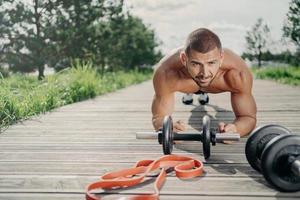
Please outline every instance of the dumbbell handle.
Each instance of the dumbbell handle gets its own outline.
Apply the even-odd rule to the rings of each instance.
[[[189,133],[174,133],[174,140],[177,140],[202,141],[202,135],[197,133],[193,134]],[[240,139],[240,134],[236,133],[226,132],[228,133],[216,133],[216,142],[222,142],[226,140],[235,141],[239,141]],[[159,132],[137,132],[136,135],[136,139],[157,139],[159,134]]]
[[[217,142],[222,142],[227,140],[232,141],[239,141],[240,139],[240,135],[239,133],[227,132],[225,133],[216,133],[216,142],[219,143]]]
[[[298,159],[296,159],[296,160],[292,162],[291,166],[291,170],[293,173],[295,175],[299,177],[300,177],[300,160]]]
[[[179,133],[179,134],[174,132],[173,134],[174,140],[178,140],[193,141],[202,141],[202,136],[199,134],[193,134]],[[136,135],[136,139],[158,139],[159,134],[162,134],[159,132],[137,132]]]
[[[159,132],[136,132],[136,139],[157,139],[158,137]]]

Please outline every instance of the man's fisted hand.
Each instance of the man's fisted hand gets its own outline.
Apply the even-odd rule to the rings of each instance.
[[[226,124],[224,122],[220,122],[218,127],[220,132],[222,133],[225,132],[232,132],[236,133],[237,132],[237,128],[236,128],[235,124],[230,124],[232,123]]]
[[[175,132],[179,132],[187,130],[186,129],[186,125],[183,121],[179,120],[174,123],[173,124],[173,131]]]
[[[237,131],[236,125],[234,124],[228,123],[230,124],[225,124],[224,122],[220,122],[218,126],[219,132],[222,133],[226,134],[226,132],[231,132],[236,133]],[[226,140],[227,141],[223,141],[223,143],[228,144],[234,143],[232,142],[234,141],[230,141]]]

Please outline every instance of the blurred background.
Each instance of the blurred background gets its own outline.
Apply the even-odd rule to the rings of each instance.
[[[190,32],[199,27],[209,28],[218,34],[224,47],[230,48],[245,59],[256,78],[263,78],[274,79],[286,84],[300,85],[300,0],[188,0],[184,1],[164,0],[53,0],[0,0],[0,112],[1,126],[9,124],[14,121],[70,103],[93,97],[108,92],[136,83],[151,79],[152,73],[152,66],[165,54],[172,49],[183,45],[185,39]]]
[[[285,63],[297,64],[299,60],[293,60],[292,54],[299,58],[299,54],[295,54],[299,48],[299,36],[300,32],[299,25],[300,14],[299,7],[299,1],[283,0],[234,0],[216,1],[198,0],[176,1],[169,0],[163,1],[139,0],[126,0],[126,5],[132,13],[143,19],[145,23],[152,27],[159,38],[161,42],[160,48],[164,54],[172,49],[182,45],[185,39],[190,32],[200,27],[206,27],[212,30],[218,34],[224,47],[229,48],[245,58],[249,61],[253,61],[248,65],[258,65],[261,61],[266,65],[270,61]]]

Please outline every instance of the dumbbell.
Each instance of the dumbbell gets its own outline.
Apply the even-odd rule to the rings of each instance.
[[[208,103],[209,101],[209,96],[207,95],[208,94],[200,91],[196,93],[194,93],[194,94],[199,95],[198,100],[201,105],[204,105]],[[182,99],[182,103],[188,105],[192,104],[193,103],[193,93],[187,93],[183,95]]]
[[[199,93],[195,93],[199,95],[198,100],[201,105],[204,105],[208,103],[209,101],[209,95],[208,97],[207,93],[201,92],[197,92]]]
[[[162,144],[164,154],[171,154],[173,149],[173,141],[198,141],[202,142],[203,146],[203,153],[206,160],[210,157],[210,148],[211,144],[214,145],[217,143],[220,143],[226,140],[235,141],[239,141],[241,135],[237,133],[217,133],[210,129],[210,120],[209,116],[205,115],[202,120],[203,122],[203,127],[202,132],[198,133],[177,133],[173,131],[173,124],[171,116],[165,116],[163,120],[163,127],[157,132],[136,132],[136,139],[158,139],[159,144]]]
[[[254,130],[249,137],[246,143],[245,153],[248,161],[251,166],[256,170],[262,173],[266,180],[277,189],[281,191],[289,192],[300,191],[300,136],[291,134],[291,132],[286,128],[282,126],[278,125],[271,125],[273,124],[260,127]]]

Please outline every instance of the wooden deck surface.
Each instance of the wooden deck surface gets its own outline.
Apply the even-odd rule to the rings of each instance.
[[[135,131],[152,131],[150,108],[153,94],[151,80],[138,85],[132,86],[107,95],[101,96],[94,99],[62,107],[51,112],[12,126],[0,135],[0,200],[31,200],[46,199],[71,200],[84,199],[85,189],[88,183],[95,181],[105,172],[130,167],[137,161],[141,159],[156,159],[162,155],[162,147],[155,141],[135,140]],[[211,160],[205,161],[202,152],[202,144],[195,142],[182,143],[176,146],[174,153],[191,156],[203,161],[206,173],[203,177],[185,181],[177,179],[173,173],[169,175],[161,191],[161,199],[219,199],[226,200],[245,199],[300,199],[300,193],[281,193],[271,188],[260,174],[252,169],[245,158],[244,149],[246,138],[243,138],[240,142],[230,145],[219,144],[212,148]],[[255,80],[254,87],[254,94],[258,108],[258,125],[273,123],[284,125],[296,133],[300,134],[300,88],[283,85],[269,81]],[[189,130],[194,131],[201,127],[201,119],[204,114],[211,115],[213,127],[220,120],[231,121],[235,117],[231,110],[229,93],[215,94],[209,94],[211,104],[204,106],[199,106],[194,96],[194,105],[187,106],[181,104],[182,93],[177,93],[176,98],[176,104],[173,118],[182,120],[189,124]],[[148,184],[120,191],[124,194],[153,192],[153,181]]]

